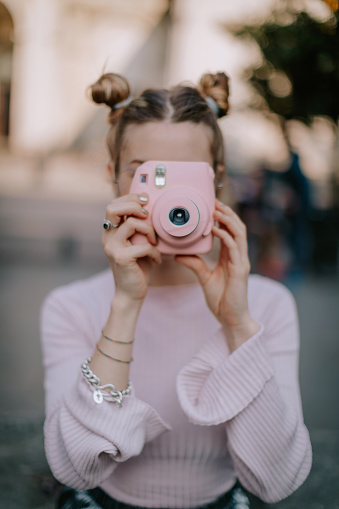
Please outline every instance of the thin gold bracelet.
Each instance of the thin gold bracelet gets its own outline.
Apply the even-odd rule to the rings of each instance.
[[[102,336],[106,339],[112,342],[115,342],[121,344],[132,344],[135,340],[135,338],[130,341],[126,342],[113,339],[105,335],[103,330],[100,332],[102,332]]]
[[[112,360],[123,363],[129,364],[135,359],[131,358],[130,360],[122,360],[111,356],[103,352],[100,348],[98,342],[96,345],[97,350],[103,355]]]

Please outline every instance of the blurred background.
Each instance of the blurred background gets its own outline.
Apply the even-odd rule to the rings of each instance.
[[[39,336],[39,309],[46,294],[55,287],[93,274],[108,267],[100,243],[105,206],[112,198],[112,190],[106,174],[107,155],[105,141],[107,126],[105,109],[92,104],[87,95],[87,87],[105,71],[120,72],[129,78],[134,94],[149,86],[170,86],[182,81],[197,82],[204,71],[224,71],[231,77],[231,113],[220,122],[225,136],[229,187],[235,206],[247,225],[252,270],[283,282],[294,293],[300,316],[301,341],[300,380],[305,420],[313,442],[314,464],[309,479],[292,497],[274,506],[283,509],[339,509],[339,250],[339,17],[337,0],[142,0],[0,0],[0,322],[1,332],[0,355],[0,492],[0,508],[51,509],[58,486],[50,474],[43,452],[42,426],[44,416],[43,375]],[[254,500],[254,507],[272,507]]]

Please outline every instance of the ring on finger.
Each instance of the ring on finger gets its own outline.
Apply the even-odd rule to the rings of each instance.
[[[105,220],[103,224],[103,228],[107,231],[109,231],[111,229],[117,228],[119,225],[118,224],[116,225],[111,222],[112,221],[106,220]]]

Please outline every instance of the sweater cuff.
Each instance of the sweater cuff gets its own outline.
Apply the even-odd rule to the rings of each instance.
[[[164,432],[169,430],[170,426],[161,418],[157,411],[146,403],[134,396],[134,392],[132,389],[132,395],[123,397],[122,406],[120,409],[113,400],[109,398],[105,398],[101,404],[97,404],[93,398],[93,390],[89,383],[81,376],[78,392],[68,398],[66,405],[70,414],[86,423],[86,428],[96,434],[101,435],[115,444],[119,451],[123,451],[126,447],[125,443],[129,443],[138,437],[137,442],[143,443],[151,441]],[[105,427],[101,425],[104,422],[108,424]]]
[[[213,339],[206,344],[179,373],[177,379],[177,394],[182,409],[193,424],[202,425],[217,425],[229,421],[248,406],[260,393],[267,382],[274,375],[273,364],[264,341],[262,325],[258,332],[230,354],[225,337],[221,329],[217,331]]]
[[[140,454],[145,444],[171,428],[151,406],[133,396],[125,396],[121,409],[115,403],[104,400],[100,405],[94,402],[92,389],[82,376],[76,387],[71,390],[64,399],[63,404],[57,407],[45,421],[45,448],[47,458],[54,476],[61,482],[80,489],[98,486],[111,474],[118,463]]]

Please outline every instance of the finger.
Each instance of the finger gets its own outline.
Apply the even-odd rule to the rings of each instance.
[[[230,233],[224,229],[219,227],[213,226],[212,233],[221,240],[223,245],[227,247],[228,258],[231,263],[235,265],[241,263],[241,258],[239,250],[237,243]],[[227,261],[226,259],[221,261]]]
[[[135,193],[131,193],[119,197],[114,199],[112,203],[121,203],[135,201],[136,203],[140,203],[144,204],[148,202],[149,200],[149,196],[145,193],[141,193],[139,194]]]
[[[140,204],[133,202],[127,202],[129,203],[114,204],[107,206],[106,211],[105,218],[109,220],[114,224],[120,224],[122,219],[127,216],[137,217],[140,219],[145,219],[148,215],[148,211]]]
[[[189,268],[196,274],[199,280],[202,285],[206,284],[211,275],[211,271],[207,267],[203,260],[197,256],[187,256],[177,255],[175,258],[176,261]]]
[[[245,229],[236,221],[234,217],[231,216],[226,213],[219,211],[215,210],[217,211],[214,211],[214,217],[219,223],[220,227],[225,227],[233,237],[237,239],[237,238],[241,239],[244,238],[245,233]]]
[[[151,244],[156,245],[157,243],[156,235],[153,227],[148,223],[137,218],[129,217],[116,231],[116,240],[126,241],[136,233],[143,234]]]
[[[119,198],[107,206],[106,211],[106,219],[110,220],[114,224],[119,224],[122,218],[126,216],[132,216],[145,219],[148,215],[148,211],[144,206],[148,201],[148,197],[145,195],[139,195],[135,194],[133,195],[129,195]],[[140,199],[144,197],[144,201]]]
[[[162,260],[161,254],[159,250],[155,247],[148,243],[143,244],[133,245],[126,248],[125,252],[126,256],[127,256],[136,260],[147,256],[151,258],[156,264],[161,264]]]
[[[240,230],[244,231],[245,230],[246,232],[246,227],[244,223],[240,218],[238,214],[232,210],[232,208],[224,204],[218,200],[216,200],[215,205],[216,210],[226,215],[227,217],[232,218],[233,222],[238,226]]]
[[[237,242],[243,253],[247,252],[247,234],[245,225],[241,221],[232,211],[232,215],[227,211],[224,212],[217,210],[214,213],[214,218],[218,220],[220,228],[223,228],[229,232]]]
[[[246,233],[246,227],[245,225],[236,213],[229,207],[220,203],[221,202],[216,202],[216,207],[215,214],[219,216],[217,217],[222,217],[229,222],[229,224],[233,225],[236,232],[242,234]]]

